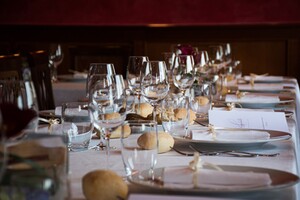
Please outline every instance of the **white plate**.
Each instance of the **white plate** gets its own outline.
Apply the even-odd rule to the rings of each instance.
[[[262,186],[247,188],[233,188],[227,189],[193,188],[179,187],[165,186],[163,183],[163,176],[164,168],[158,168],[154,170],[155,181],[142,181],[137,179],[136,175],[129,177],[129,181],[134,184],[161,191],[165,192],[169,192],[173,194],[176,193],[181,193],[198,195],[205,194],[217,195],[224,194],[232,194],[236,193],[238,194],[248,192],[275,191],[279,189],[279,188],[283,188],[288,187],[294,185],[299,181],[299,177],[291,173],[283,171],[272,169],[261,168],[257,167],[240,166],[218,165],[225,171],[246,172],[267,173],[269,174],[272,181],[271,185],[266,186]],[[181,166],[185,168],[187,166]],[[208,168],[205,165],[204,168]],[[180,165],[176,167],[181,167]]]
[[[280,98],[279,102],[265,102],[267,103],[259,102],[236,102],[236,104],[240,104],[242,107],[243,108],[251,108],[255,109],[264,108],[273,108],[280,104],[290,103],[294,101],[294,99],[292,98]],[[226,103],[228,103],[227,101]]]
[[[87,78],[82,76],[83,77],[79,76],[77,76],[79,77],[75,76],[72,74],[69,75],[69,74],[65,75],[58,75],[58,80],[62,81],[71,82],[86,82]]]
[[[231,141],[227,140],[194,140],[190,137],[192,136],[187,137],[179,136],[173,136],[176,141],[187,142],[197,143],[197,146],[201,146],[201,149],[211,149],[209,148],[218,149],[231,149],[231,150],[235,149],[239,149],[250,148],[260,146],[266,143],[271,142],[290,139],[292,134],[285,132],[269,130],[244,129],[240,129],[220,128],[216,128],[214,129],[222,130],[243,131],[247,130],[264,131],[269,133],[270,135],[270,139],[252,140]]]

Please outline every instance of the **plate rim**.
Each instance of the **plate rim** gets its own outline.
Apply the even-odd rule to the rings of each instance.
[[[184,192],[188,192],[192,194],[227,194],[234,194],[252,192],[258,192],[274,190],[276,189],[289,187],[294,185],[298,183],[300,180],[299,176],[291,172],[289,172],[277,169],[260,167],[249,166],[235,165],[218,165],[218,167],[223,168],[233,168],[233,170],[237,168],[241,170],[248,171],[261,172],[268,171],[272,181],[272,182],[270,186],[264,186],[245,188],[237,188],[233,190],[223,189],[218,189],[196,188],[182,188],[176,187],[170,188],[172,187],[166,187],[156,184],[147,184],[143,182],[140,182],[134,181],[128,177],[127,178],[130,183],[145,187],[152,188],[150,189],[162,190],[168,192],[173,192],[175,191],[180,193]],[[271,173],[280,173],[286,176],[289,176],[294,179],[290,181],[283,184],[281,184],[273,185],[274,176],[271,176],[270,172]],[[184,167],[189,167],[187,166],[182,165],[178,165],[176,166],[170,166],[167,168]],[[154,168],[154,172],[156,171],[165,169],[167,167],[161,167],[157,168]]]
[[[267,140],[263,140],[245,141],[233,141],[223,140],[225,141],[219,140],[214,141],[202,140],[194,140],[189,138],[177,137],[173,135],[173,138],[176,140],[184,142],[190,142],[202,144],[211,145],[248,145],[246,146],[253,145],[257,145],[266,143],[271,142],[277,141],[286,140],[290,139],[292,136],[290,133],[282,131],[271,130],[253,129],[249,129],[229,128],[223,128],[215,127],[216,130],[231,130],[252,131],[250,130],[259,131],[266,131],[269,133],[277,132],[283,135],[280,136],[271,138]]]

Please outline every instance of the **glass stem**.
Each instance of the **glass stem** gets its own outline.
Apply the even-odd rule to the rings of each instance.
[[[105,130],[105,134],[106,146],[106,169],[109,169],[110,151],[110,132],[107,130]]]

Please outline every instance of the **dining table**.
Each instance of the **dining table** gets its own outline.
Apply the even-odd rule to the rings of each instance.
[[[110,158],[106,163],[106,150],[96,150],[92,147],[88,150],[79,152],[69,152],[69,157],[67,185],[68,191],[67,195],[69,199],[76,200],[85,200],[82,187],[82,179],[85,174],[94,170],[107,169],[114,171],[128,183],[129,189],[129,195],[128,199],[132,200],[137,199],[273,199],[300,200],[300,185],[297,180],[287,180],[282,183],[276,183],[264,188],[260,188],[243,192],[234,191],[234,192],[205,191],[201,190],[197,192],[186,189],[176,189],[160,187],[153,185],[145,185],[126,179],[124,167],[122,160],[120,139],[111,139],[111,147]],[[273,109],[279,111],[292,113],[285,118],[288,126],[288,133],[292,136],[287,139],[268,141],[260,145],[256,145],[246,148],[247,151],[258,153],[279,153],[279,155],[271,157],[261,156],[246,157],[213,155],[201,155],[202,162],[211,163],[218,166],[245,167],[252,169],[263,169],[268,172],[273,170],[285,173],[294,175],[298,178],[300,169],[299,164],[300,156],[299,141],[300,99],[299,86],[297,80],[293,78],[287,78],[283,83],[289,85],[288,90],[284,90],[284,94],[293,97],[294,101],[276,105]],[[179,166],[188,166],[190,162],[194,159],[193,156],[182,155],[173,150],[158,155],[155,169]],[[58,106],[61,101],[68,101],[71,96],[64,91],[67,88],[74,88],[77,86],[82,89],[74,92],[73,98],[80,98],[83,93],[83,82],[78,83],[54,83],[54,91],[55,95],[59,95],[61,99],[57,103]],[[181,151],[193,153],[194,151],[189,148],[190,144],[200,148],[203,143],[199,143],[195,141],[177,140],[175,137],[175,143],[174,147],[179,148]],[[90,146],[95,146],[99,141],[99,139],[92,139]],[[194,123],[191,127],[201,126]],[[64,100],[60,95],[68,96]],[[76,92],[79,96],[74,96]],[[274,176],[279,175],[275,172]],[[65,89],[61,89],[64,85]]]

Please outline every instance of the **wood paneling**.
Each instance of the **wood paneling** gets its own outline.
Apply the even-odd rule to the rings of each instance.
[[[47,49],[51,43],[61,43],[66,56],[62,64],[57,71],[60,73],[68,73],[68,69],[83,69],[90,62],[113,62],[117,66],[119,73],[125,73],[128,55],[148,55],[152,60],[161,59],[161,52],[170,50],[172,44],[185,43],[189,43],[200,47],[204,44],[215,43],[223,43],[228,42],[232,44],[234,58],[240,60],[243,66],[243,71],[246,75],[251,72],[258,74],[268,72],[275,75],[294,76],[300,79],[300,26],[294,25],[262,25],[260,26],[193,26],[163,27],[159,28],[142,26],[132,27],[128,26],[116,27],[82,27],[22,26],[2,26],[0,34],[0,52],[14,52],[22,50],[28,50]]]

